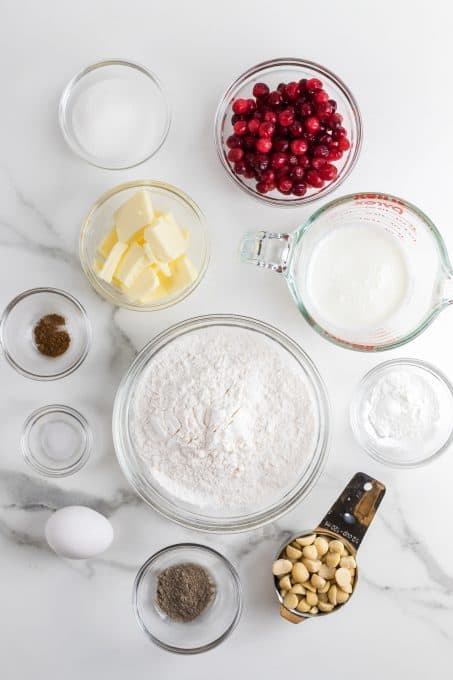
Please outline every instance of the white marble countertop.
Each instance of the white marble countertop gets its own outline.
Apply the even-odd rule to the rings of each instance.
[[[0,673],[3,680],[108,680],[182,677],[186,680],[293,677],[296,672],[321,677],[382,679],[450,677],[453,648],[453,493],[453,451],[431,465],[414,471],[394,471],[372,462],[353,442],[346,413],[355,386],[365,371],[385,359],[408,355],[432,361],[453,379],[452,314],[447,310],[430,329],[410,345],[382,356],[361,355],[331,346],[312,331],[295,309],[281,279],[237,263],[238,238],[245,228],[293,229],[313,209],[279,210],[257,203],[228,182],[212,144],[212,119],[217,101],[230,80],[250,65],[274,56],[303,56],[326,65],[343,77],[358,98],[365,122],[365,142],[357,168],[337,194],[358,190],[385,190],[412,200],[432,217],[453,253],[451,190],[453,143],[450,120],[453,98],[449,75],[453,51],[448,3],[381,0],[378,5],[348,0],[320,4],[299,0],[276,3],[232,0],[226,3],[88,0],[23,2],[3,6],[0,69],[3,95],[0,110],[0,306],[21,291],[36,286],[58,286],[71,292],[86,305],[95,335],[88,359],[75,374],[58,382],[30,382],[1,361],[0,562]],[[279,522],[254,533],[225,537],[199,535],[166,522],[138,500],[118,469],[110,432],[111,407],[119,380],[138,349],[161,329],[192,315],[229,311],[257,317],[276,325],[296,339],[315,361],[328,387],[333,407],[333,438],[327,469],[309,498]],[[86,210],[104,190],[132,178],[164,179],[186,190],[206,212],[213,238],[212,264],[202,285],[189,299],[168,310],[146,315],[116,309],[97,297],[81,273],[76,252],[78,230]],[[111,172],[92,168],[72,155],[59,133],[56,114],[59,95],[66,81],[83,66],[106,56],[120,56],[145,63],[163,79],[169,92],[174,119],[167,142],[154,159],[131,171]],[[242,620],[233,635],[219,648],[198,657],[178,657],[154,647],[137,627],[131,607],[131,585],[139,565],[158,548],[183,540],[196,540],[219,548],[237,565],[243,585],[245,604]],[[387,496],[361,550],[361,581],[355,598],[341,614],[294,627],[280,619],[267,569],[283,532],[313,527],[356,470],[366,471],[387,484]],[[95,449],[87,467],[72,477],[53,482],[35,475],[22,460],[19,444],[22,422],[34,408],[56,401],[81,409],[94,428]],[[104,512],[114,524],[115,542],[102,557],[85,562],[64,561],[51,552],[43,539],[43,525],[53,509],[77,502]]]

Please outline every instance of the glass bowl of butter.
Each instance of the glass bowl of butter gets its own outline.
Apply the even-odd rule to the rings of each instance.
[[[97,293],[113,304],[133,310],[150,311],[166,308],[182,300],[195,290],[205,274],[209,260],[209,240],[204,216],[193,200],[178,188],[159,181],[143,180],[119,185],[102,196],[93,206],[82,224],[79,246],[79,253],[82,267],[89,281]]]

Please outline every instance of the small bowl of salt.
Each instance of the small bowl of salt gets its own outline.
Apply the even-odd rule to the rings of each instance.
[[[351,427],[358,444],[377,461],[395,468],[411,468],[418,467],[433,460],[448,448],[453,439],[453,387],[449,380],[437,368],[426,362],[409,358],[392,360],[379,364],[366,374],[359,385],[351,403],[350,412]]]
[[[59,106],[59,120],[63,135],[70,148],[79,156],[91,164],[104,169],[124,169],[136,166],[153,156],[165,141],[170,125],[170,111],[161,83],[155,74],[138,64],[118,59],[109,59],[90,65],[72,78],[63,91]]]

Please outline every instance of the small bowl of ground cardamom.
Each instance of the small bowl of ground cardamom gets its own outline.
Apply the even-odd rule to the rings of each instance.
[[[194,654],[210,650],[226,639],[236,627],[242,611],[242,598],[238,574],[230,562],[217,551],[199,544],[183,543],[167,547],[152,555],[141,567],[136,577],[133,592],[133,605],[139,625],[154,643],[169,651],[182,654]]]
[[[85,310],[78,300],[68,293],[54,288],[35,288],[21,293],[7,305],[0,321],[0,341],[5,358],[20,374],[35,380],[54,380],[68,375],[78,368],[84,360],[89,350],[91,334],[90,324]]]

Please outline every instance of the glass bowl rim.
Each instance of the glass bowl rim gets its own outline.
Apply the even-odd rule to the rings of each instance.
[[[59,379],[67,376],[74,372],[84,361],[90,348],[92,334],[91,327],[86,310],[82,304],[71,294],[61,289],[50,287],[36,287],[38,288],[27,289],[13,298],[6,306],[0,318],[0,346],[3,350],[3,353],[9,364],[20,374],[28,378],[39,381],[49,381]],[[41,375],[28,370],[15,361],[10,353],[4,335],[4,330],[11,312],[17,305],[27,298],[35,294],[41,294],[44,293],[50,293],[64,298],[74,305],[81,317],[85,331],[85,340],[81,354],[78,357],[70,366],[59,372],[46,375]]]
[[[263,201],[273,206],[291,208],[310,203],[323,198],[338,188],[347,178],[354,168],[359,158],[363,139],[363,120],[356,99],[347,85],[334,73],[325,67],[310,60],[292,57],[282,57],[261,62],[249,68],[233,80],[224,92],[217,107],[214,120],[214,133],[217,155],[229,178],[245,192],[259,201]],[[244,84],[249,78],[259,74],[266,69],[285,66],[289,67],[310,69],[315,73],[334,83],[341,92],[348,104],[354,121],[356,136],[353,152],[344,173],[338,175],[336,179],[328,184],[318,193],[292,199],[271,197],[265,194],[260,194],[251,187],[242,182],[232,171],[230,166],[225,157],[223,146],[221,139],[224,121],[229,100],[240,86]]]
[[[125,170],[134,168],[152,158],[160,149],[167,138],[171,122],[171,113],[165,89],[161,81],[155,73],[140,63],[118,58],[107,58],[88,65],[76,73],[67,83],[60,97],[58,108],[58,116],[60,128],[63,136],[70,149],[80,158],[91,165],[102,169],[116,171]],[[75,140],[68,130],[66,116],[67,105],[75,86],[87,75],[100,68],[108,67],[109,66],[123,66],[138,71],[147,77],[156,87],[162,98],[165,110],[165,121],[160,139],[152,151],[146,153],[144,157],[133,163],[125,165],[121,165],[112,166],[95,162],[85,154],[80,146]]]
[[[79,257],[83,272],[94,290],[99,296],[118,307],[133,311],[148,312],[166,309],[180,302],[194,292],[205,276],[210,260],[210,237],[205,216],[195,201],[186,193],[174,185],[157,180],[148,180],[134,180],[117,185],[101,195],[91,206],[82,223],[79,238]],[[151,305],[137,305],[130,303],[125,299],[118,299],[114,293],[110,295],[99,283],[98,278],[93,271],[85,255],[84,248],[91,221],[98,209],[111,198],[125,190],[139,188],[159,189],[171,194],[191,209],[199,223],[203,241],[202,261],[195,281],[178,295],[160,303]]]
[[[358,422],[358,410],[365,394],[365,389],[368,389],[368,382],[374,377],[387,370],[388,367],[397,366],[410,366],[418,368],[428,372],[438,379],[448,389],[453,401],[453,385],[446,375],[435,366],[429,362],[419,359],[407,357],[401,357],[379,363],[368,371],[362,378],[356,387],[349,408],[349,420],[351,429],[356,442],[371,458],[380,463],[394,469],[414,469],[422,467],[439,458],[449,447],[453,440],[453,423],[448,437],[442,446],[428,456],[421,459],[415,462],[403,462],[399,463],[388,459],[372,446],[365,444],[361,435],[361,428]]]
[[[218,551],[209,546],[193,542],[181,542],[164,547],[153,554],[142,564],[138,571],[134,580],[132,598],[132,606],[139,626],[151,640],[158,646],[168,651],[179,654],[186,655],[196,654],[208,651],[214,648],[229,637],[237,626],[241,617],[243,608],[243,599],[240,579],[237,571],[231,561]],[[150,632],[146,627],[138,611],[138,590],[151,565],[161,557],[167,553],[193,549],[209,553],[219,559],[226,567],[231,575],[237,597],[237,605],[235,615],[232,621],[223,633],[214,640],[198,647],[190,648],[184,648],[166,644]]]
[[[141,349],[123,376],[115,397],[112,416],[112,430],[114,446],[118,462],[125,477],[140,498],[162,516],[184,527],[206,533],[223,534],[239,533],[259,528],[282,517],[307,497],[318,481],[327,459],[329,449],[331,430],[331,412],[327,388],[315,364],[306,352],[289,336],[266,322],[242,315],[226,314],[210,314],[190,318],[172,325],[157,335]],[[238,515],[225,521],[178,508],[176,504],[160,497],[154,490],[149,494],[143,490],[141,481],[137,477],[134,467],[130,462],[127,415],[131,400],[131,393],[137,379],[154,354],[174,339],[188,332],[212,326],[233,326],[260,333],[275,341],[295,359],[307,375],[314,394],[319,416],[318,440],[310,463],[305,472],[308,476],[304,483],[298,488],[287,491],[285,495],[270,508],[253,513]]]
[[[74,408],[67,405],[59,404],[50,404],[38,408],[29,414],[22,426],[21,443],[21,448],[24,460],[36,471],[44,476],[56,478],[69,476],[83,468],[87,462],[91,454],[93,440],[91,427],[84,415]],[[32,429],[41,417],[52,413],[63,413],[69,416],[78,423],[85,436],[85,444],[77,461],[63,468],[57,470],[40,464],[36,459],[32,452],[29,442],[29,437]]]

